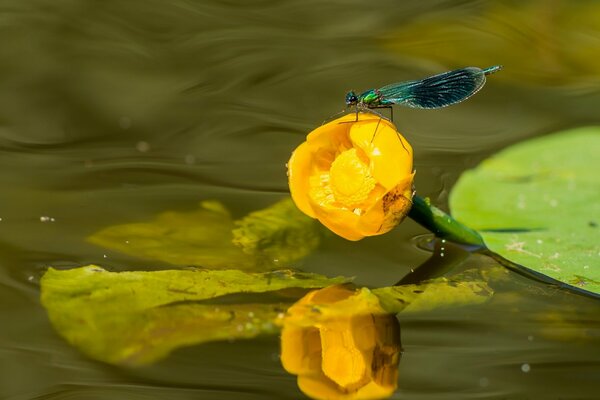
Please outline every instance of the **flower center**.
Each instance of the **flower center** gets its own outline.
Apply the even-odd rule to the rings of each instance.
[[[376,185],[376,181],[371,174],[368,161],[360,157],[356,149],[352,148],[341,153],[334,161],[331,165],[330,172],[330,184],[336,201],[349,208],[354,208],[364,202]]]

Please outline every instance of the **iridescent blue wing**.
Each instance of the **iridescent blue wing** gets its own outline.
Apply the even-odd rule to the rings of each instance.
[[[499,70],[501,66],[495,66],[483,70],[476,67],[468,67],[435,75],[421,80],[411,81],[388,85],[378,89],[383,105],[396,104],[414,108],[420,108],[427,109],[445,107],[465,100],[481,89],[486,80],[485,76]]]

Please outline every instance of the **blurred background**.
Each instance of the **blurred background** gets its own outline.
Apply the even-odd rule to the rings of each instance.
[[[73,350],[53,332],[39,303],[38,279],[48,265],[74,266],[93,262],[114,270],[165,268],[169,265],[114,253],[87,243],[85,237],[109,225],[150,219],[164,210],[194,210],[200,200],[218,199],[237,217],[288,196],[285,162],[305,135],[344,107],[344,94],[351,89],[360,91],[399,81],[417,79],[460,67],[504,64],[504,70],[489,77],[485,88],[463,104],[432,111],[396,108],[393,120],[415,149],[416,191],[445,209],[448,192],[462,171],[507,145],[556,130],[600,123],[600,4],[596,1],[525,0],[519,1],[330,1],[104,0],[0,0],[0,259],[0,399],[188,399],[302,398],[294,379],[279,367],[277,338],[212,344],[179,352],[163,363],[140,370],[123,370],[93,362]],[[535,398],[537,394],[588,396],[592,377],[599,378],[598,347],[533,346],[523,329],[518,334],[487,309],[468,316],[439,314],[401,323],[406,354],[401,363],[399,398]],[[331,237],[300,268],[329,275],[356,276],[357,285],[391,285],[431,255],[414,243],[425,231],[409,220],[390,234],[354,243]],[[520,368],[525,347],[543,365],[544,375],[524,374]],[[519,303],[538,310],[546,301],[531,297]],[[466,262],[473,266],[490,261],[472,256]],[[468,344],[479,343],[471,353],[456,350]],[[448,373],[457,358],[466,366]],[[485,329],[473,325],[475,316],[486,322]]]

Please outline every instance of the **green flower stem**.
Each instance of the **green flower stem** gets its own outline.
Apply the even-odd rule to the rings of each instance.
[[[484,242],[479,233],[459,222],[441,210],[431,205],[429,199],[414,195],[412,207],[408,214],[409,217],[441,238],[460,243],[480,247],[486,247]]]

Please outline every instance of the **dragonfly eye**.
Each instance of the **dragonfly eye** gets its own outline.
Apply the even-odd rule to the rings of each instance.
[[[351,91],[347,93],[345,101],[347,106],[351,106],[357,104],[358,100],[357,95],[352,91]]]

